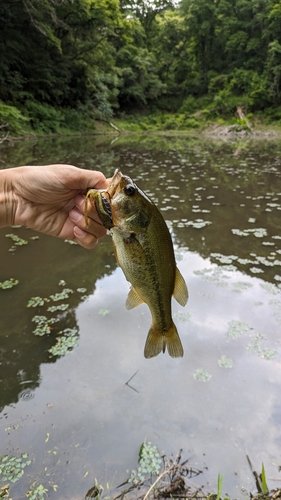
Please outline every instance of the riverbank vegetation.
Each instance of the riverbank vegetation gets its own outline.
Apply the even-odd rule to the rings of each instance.
[[[247,131],[257,124],[281,126],[281,103],[280,99],[281,67],[280,61],[281,47],[281,5],[273,0],[183,0],[175,4],[169,0],[99,0],[12,0],[2,0],[0,7],[0,140],[13,136],[92,131],[96,130],[99,122],[111,123],[112,127],[143,130],[194,130],[214,124],[218,126],[233,126]]]

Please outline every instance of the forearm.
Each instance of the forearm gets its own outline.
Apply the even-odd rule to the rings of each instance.
[[[0,170],[0,227],[9,226],[15,224],[16,205],[17,205],[13,190],[13,180],[14,174],[16,169],[6,169],[4,170]]]

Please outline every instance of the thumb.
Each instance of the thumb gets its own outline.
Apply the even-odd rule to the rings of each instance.
[[[102,172],[98,171],[91,171],[82,169],[84,175],[83,182],[84,185],[82,189],[87,189],[91,188],[100,189],[106,189],[108,186],[108,182],[105,176]]]

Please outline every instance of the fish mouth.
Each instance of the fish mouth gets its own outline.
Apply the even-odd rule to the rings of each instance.
[[[130,177],[122,174],[122,172],[118,169],[116,169],[109,183],[109,185],[105,193],[102,193],[108,195],[110,201],[113,199],[117,192],[118,191],[119,191],[128,184],[130,184],[134,185],[134,183]]]
[[[101,197],[101,201],[103,209],[103,213],[102,213],[98,210],[97,210],[103,224],[107,229],[111,229],[113,226],[112,212],[111,208],[110,201],[107,197],[102,194]]]
[[[116,169],[111,179],[108,187],[106,191],[107,196],[108,195],[110,201],[113,198],[116,192],[117,188],[120,183],[122,176],[122,174],[120,170],[118,169]]]

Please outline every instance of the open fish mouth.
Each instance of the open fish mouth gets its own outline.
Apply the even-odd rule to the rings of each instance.
[[[111,200],[114,196],[117,188],[120,183],[122,176],[122,174],[119,169],[116,169],[111,179],[108,187],[105,193],[103,194],[107,194],[109,196],[109,200]]]
[[[110,200],[103,194],[101,194],[101,200],[104,212],[108,217],[108,218],[112,224],[113,227],[112,211],[111,208]]]

